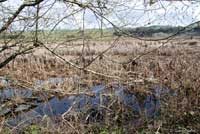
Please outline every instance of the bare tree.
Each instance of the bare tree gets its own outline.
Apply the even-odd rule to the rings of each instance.
[[[137,8],[138,2],[135,2],[127,0],[118,1],[112,0],[87,0],[83,1],[73,0],[54,0],[50,1],[46,0],[24,1],[21,5],[19,5],[15,11],[12,10],[6,5],[3,3],[10,0],[2,0],[1,3],[3,4],[2,9],[8,17],[1,18],[2,22],[1,21],[0,34],[1,36],[12,33],[17,33],[15,39],[5,39],[1,42],[0,51],[1,54],[8,52],[4,57],[0,59],[0,68],[4,67],[7,64],[18,56],[22,54],[26,54],[30,52],[38,47],[43,47],[49,51],[69,64],[77,68],[85,70],[87,66],[89,66],[94,60],[103,55],[103,53],[107,51],[107,49],[97,56],[92,59],[87,65],[82,66],[78,66],[74,63],[68,61],[59,55],[55,53],[55,51],[49,48],[45,43],[46,42],[39,40],[44,37],[39,37],[39,31],[48,29],[48,33],[45,38],[49,36],[58,26],[64,24],[68,20],[81,13],[88,12],[92,13],[96,20],[94,21],[101,22],[99,26],[101,30],[101,38],[103,35],[103,28],[107,26],[112,27],[116,31],[124,33],[124,35],[141,40],[150,41],[154,41],[167,40],[166,42],[195,24],[200,23],[197,21],[184,27],[175,33],[167,37],[158,39],[152,39],[142,38],[129,33],[124,30],[125,27],[137,25],[139,20],[142,19],[140,15],[138,18],[133,18],[135,21],[130,22],[126,20],[126,15],[128,19],[128,13],[134,11],[138,11],[142,10],[145,13],[152,12],[160,8],[166,11],[162,3],[160,7],[153,9],[146,10],[145,8],[141,9]],[[23,34],[28,31],[34,31],[32,38],[28,40],[26,39],[22,39]],[[65,12],[65,13],[60,15],[61,10],[52,11],[56,4],[62,5],[62,13]],[[135,58],[131,57],[130,60],[123,62],[123,64],[127,64],[140,57],[139,56]],[[146,18],[143,18],[145,22],[144,26],[150,24],[152,20],[146,20]],[[118,19],[118,23],[114,21],[113,18]],[[83,33],[85,28],[83,24],[82,26]],[[149,1],[151,6],[154,1]],[[85,17],[83,17],[82,21],[85,22]],[[55,13],[61,17],[56,17]],[[113,47],[108,47],[108,49],[111,48]],[[35,29],[33,28],[35,25]]]

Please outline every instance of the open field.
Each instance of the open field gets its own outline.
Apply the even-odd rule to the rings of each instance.
[[[126,86],[129,92],[135,93],[142,97],[150,93],[150,88],[153,85],[159,85],[167,87],[177,94],[174,96],[167,95],[161,97],[161,108],[160,115],[153,119],[142,118],[142,124],[136,125],[128,121],[132,113],[126,108],[121,105],[116,98],[112,97],[113,101],[113,106],[109,107],[110,111],[105,114],[106,119],[102,122],[98,122],[86,124],[82,121],[86,113],[74,113],[76,118],[73,117],[69,120],[62,120],[57,123],[53,123],[46,118],[38,125],[37,123],[23,129],[23,133],[95,133],[106,134],[110,133],[114,134],[129,133],[191,133],[189,132],[198,133],[200,129],[200,89],[200,41],[198,38],[190,39],[180,39],[172,40],[164,44],[164,41],[155,42],[151,41],[141,41],[126,37],[122,37],[118,39],[100,40],[80,40],[64,42],[63,40],[56,43],[49,43],[44,44],[48,49],[41,47],[30,54],[18,56],[16,59],[0,70],[0,76],[17,82],[12,83],[13,86],[23,88],[32,88],[36,80],[45,80],[51,78],[66,78],[64,83],[59,85],[49,84],[48,83],[39,89],[45,92],[58,89],[58,93],[63,95],[71,93],[90,93],[89,89],[95,85],[101,84],[112,85],[111,83],[116,82]],[[13,133],[17,131],[4,125],[5,117],[0,117],[1,122],[0,129],[0,133]],[[86,66],[83,70],[71,66],[65,62],[68,61],[72,62],[77,66]],[[0,83],[1,90],[5,87],[4,83]],[[72,80],[66,79],[71,77]]]

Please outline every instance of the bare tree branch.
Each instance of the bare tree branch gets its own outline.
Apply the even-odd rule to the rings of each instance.
[[[0,0],[0,4],[2,2],[8,1],[6,0]]]
[[[44,0],[36,0],[36,2],[32,3],[26,3],[28,4],[25,3],[20,6],[19,7],[15,13],[13,14],[14,15],[7,19],[9,20],[6,22],[5,23],[0,29],[0,33],[1,33],[7,29],[12,23],[15,19],[21,12],[25,7],[34,6],[42,2]]]
[[[0,63],[0,68],[4,67],[6,65],[11,61],[13,60],[18,56],[22,54],[28,54],[26,53],[33,49],[35,48],[33,47],[29,47],[31,48],[28,48],[22,51],[14,53],[3,61],[3,62]]]

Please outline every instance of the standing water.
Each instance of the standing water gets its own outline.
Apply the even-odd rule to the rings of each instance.
[[[160,97],[163,94],[169,94],[170,90],[166,88],[159,86],[154,86],[151,91],[153,91],[144,97],[143,101],[138,101],[142,98],[138,98],[136,94],[130,92],[124,87],[118,84],[113,84],[111,89],[103,85],[97,85],[91,88],[91,94],[93,95],[82,94],[59,97],[55,95],[49,97],[47,93],[36,93],[32,90],[24,89],[5,88],[0,90],[0,116],[8,116],[6,124],[11,127],[21,126],[41,120],[45,115],[53,119],[54,118],[60,117],[65,113],[70,110],[76,112],[85,112],[89,111],[89,115],[86,121],[99,121],[103,120],[104,116],[99,110],[103,107],[108,107],[112,102],[112,98],[116,99],[125,106],[129,108],[131,112],[138,116],[139,118],[142,116],[146,116],[146,118],[153,118],[159,115],[161,102]],[[64,80],[57,78],[54,81],[52,77],[49,82],[57,83],[64,82]],[[36,85],[37,88],[45,82],[43,81],[38,81]],[[10,116],[14,114],[16,116]],[[135,120],[134,118],[129,120]]]

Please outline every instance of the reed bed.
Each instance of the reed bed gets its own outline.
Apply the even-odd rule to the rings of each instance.
[[[66,121],[61,119],[59,123],[54,124],[46,117],[42,126],[38,125],[32,125],[24,130],[25,132],[34,131],[45,133],[102,133],[100,134],[114,133],[187,133],[191,132],[198,133],[200,129],[200,89],[199,91],[200,83],[200,43],[196,40],[174,40],[169,42],[164,46],[133,61],[128,64],[122,64],[122,62],[132,59],[142,54],[161,46],[162,42],[148,42],[133,40],[134,39],[123,38],[115,44],[115,46],[104,54],[100,55],[102,51],[109,47],[112,42],[94,42],[96,41],[87,42],[83,52],[82,43],[80,42],[73,42],[58,45],[55,52],[63,57],[67,60],[71,61],[80,66],[90,63],[96,56],[99,56],[90,66],[86,67],[89,69],[99,73],[116,77],[105,77],[101,75],[96,75],[92,73],[74,68],[65,63],[62,59],[59,58],[42,48],[29,55],[21,55],[5,67],[0,70],[0,75],[6,77],[31,83],[37,80],[43,80],[54,77],[62,78],[66,78],[66,82],[62,85],[49,85],[47,84],[45,88],[51,90],[59,87],[61,91],[66,93],[77,92],[87,92],[89,88],[96,84],[101,83],[108,84],[113,82],[117,82],[127,86],[129,91],[138,93],[139,94],[148,94],[149,87],[155,84],[163,85],[175,91],[177,95],[172,97],[166,96],[163,98],[161,106],[161,116],[157,119],[150,121],[144,120],[143,126],[134,126],[130,124],[126,124],[126,118],[129,114],[128,109],[123,108],[118,102],[116,98],[113,99],[112,113],[108,112],[105,114],[106,119],[104,123],[85,124],[82,120],[88,113],[73,113],[71,119]],[[53,49],[55,45],[50,43],[48,46]],[[2,132],[7,132],[6,128],[3,128]],[[0,84],[0,88],[2,88],[4,84]],[[1,119],[3,125],[4,118]],[[72,77],[72,80],[67,79]]]

